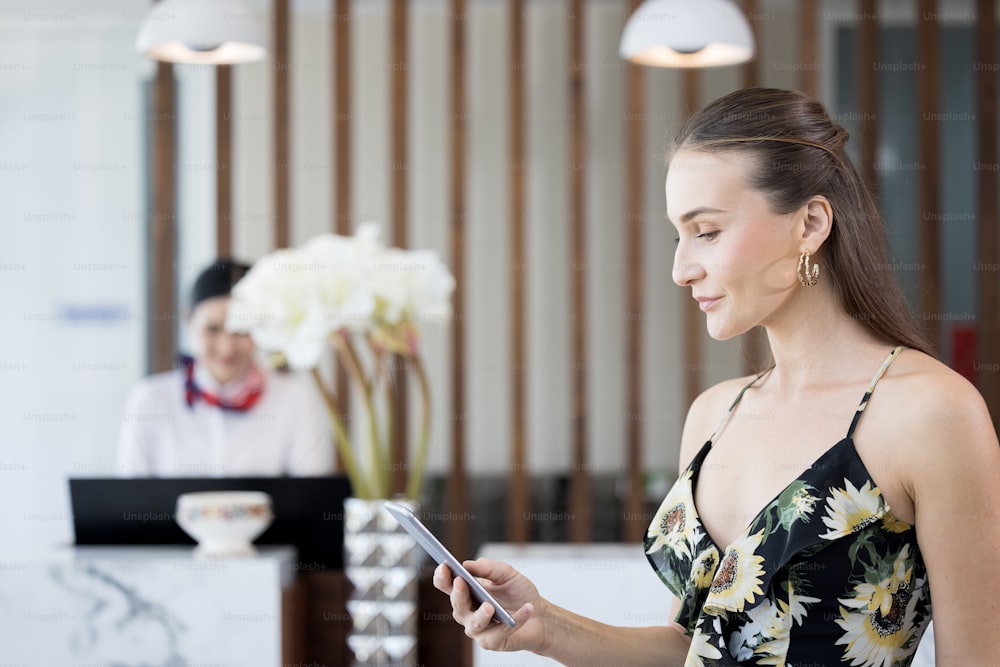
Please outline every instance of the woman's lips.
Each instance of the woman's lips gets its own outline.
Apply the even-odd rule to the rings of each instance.
[[[707,311],[714,307],[714,305],[723,297],[695,297],[695,300],[699,303],[700,310]]]

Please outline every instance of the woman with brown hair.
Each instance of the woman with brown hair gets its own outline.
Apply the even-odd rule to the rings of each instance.
[[[723,382],[705,391],[690,407],[681,437],[680,476],[649,526],[644,547],[650,563],[676,598],[670,627],[617,628],[580,617],[543,599],[530,581],[506,564],[481,559],[465,564],[519,621],[514,630],[492,622],[490,604],[473,607],[466,584],[441,566],[434,585],[451,595],[455,617],[483,647],[500,650],[531,650],[567,664],[678,665],[840,665],[885,667],[909,665],[934,608],[937,665],[994,665],[1000,652],[1000,572],[990,558],[1000,551],[1000,447],[986,406],[975,388],[935,358],[916,326],[890,270],[884,225],[875,202],[845,150],[848,135],[816,102],[797,92],[757,88],[730,93],[694,115],[680,131],[670,152],[666,185],[668,217],[678,233],[672,278],[698,301],[712,338],[725,341],[760,325],[766,333],[773,362],[758,375]]]

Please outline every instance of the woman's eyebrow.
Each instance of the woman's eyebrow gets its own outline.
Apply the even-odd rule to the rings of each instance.
[[[682,224],[690,222],[691,220],[700,215],[707,213],[723,213],[726,211],[710,207],[698,207],[684,214],[679,218]]]

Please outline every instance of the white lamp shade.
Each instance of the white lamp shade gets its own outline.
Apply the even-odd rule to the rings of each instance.
[[[748,21],[740,9],[727,0],[646,0],[630,17],[623,31],[619,52],[621,57],[638,64],[666,67],[693,68],[718,67],[746,62],[754,58],[755,48],[753,34]]]
[[[234,64],[263,59],[266,54],[260,20],[253,11],[237,0],[161,0],[152,6],[142,24],[136,40],[136,50],[141,54],[157,60],[180,63],[221,64]]]

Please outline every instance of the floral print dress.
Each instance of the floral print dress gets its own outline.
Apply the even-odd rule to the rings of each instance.
[[[857,453],[852,436],[875,385],[902,347],[891,353],[872,380],[844,439],[830,448],[759,513],[738,539],[726,546],[716,544],[702,527],[693,499],[699,471],[720,429],[706,442],[664,500],[647,531],[644,549],[653,568],[681,603],[677,620],[693,639],[684,667],[736,665],[894,667],[908,666],[931,615],[930,596],[926,570],[919,548],[914,527],[895,518]],[[723,427],[745,391],[764,374],[739,393],[723,421]]]

